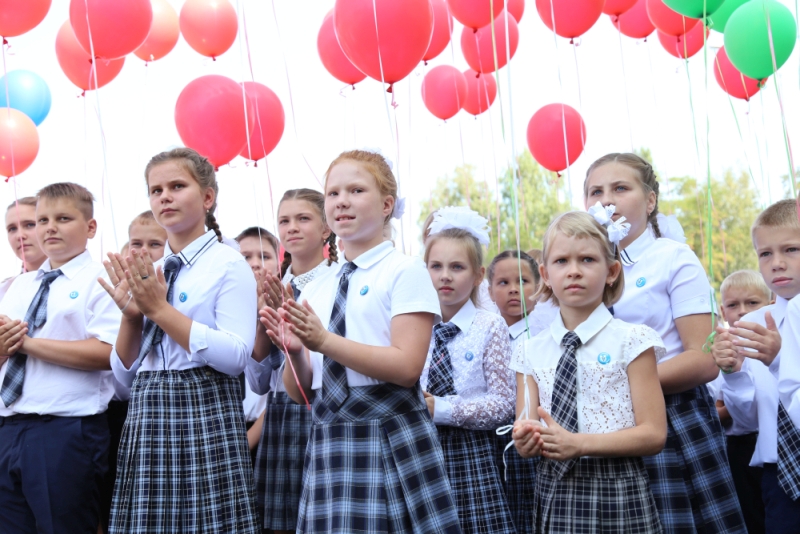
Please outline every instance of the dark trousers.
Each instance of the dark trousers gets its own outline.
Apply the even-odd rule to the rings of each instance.
[[[765,519],[761,483],[763,468],[749,466],[754,452],[758,433],[737,436],[727,436],[727,446],[728,458],[734,484],[747,529],[749,534],[763,534],[765,530],[764,523]]]
[[[108,532],[111,505],[117,469],[117,459],[123,426],[127,417],[129,401],[112,401],[109,402],[107,413],[106,411],[110,438],[108,453],[108,470],[105,474],[100,496],[101,510],[101,522],[105,532]]]
[[[777,477],[777,464],[764,464],[762,482],[762,494],[765,507],[765,524],[766,532],[770,534],[800,534],[800,499],[794,502],[780,486]]]
[[[109,437],[105,414],[83,417],[60,417],[31,414],[0,418],[0,516],[0,533],[77,533],[96,534],[100,512],[99,493],[103,476],[106,472]]]

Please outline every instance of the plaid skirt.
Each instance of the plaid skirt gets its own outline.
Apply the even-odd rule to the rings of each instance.
[[[349,395],[337,412],[332,412],[321,402],[318,394],[312,405],[313,422],[307,448],[297,533],[347,533],[358,531],[374,533],[457,534],[461,532],[456,509],[445,470],[443,455],[418,383],[413,388],[406,388],[390,384],[349,388]]]
[[[657,455],[644,457],[650,480],[650,484],[665,533],[747,533],[735,490],[726,453],[726,440],[713,402],[705,387],[701,386],[689,391],[665,396],[667,419],[667,439],[663,451]]]
[[[641,457],[603,458],[581,457],[560,481],[552,468],[554,461],[544,459],[538,462],[533,513],[537,533],[590,534],[611,533],[626,534],[661,533],[662,529],[654,499],[649,487],[647,474]]]
[[[255,468],[255,483],[258,502],[263,510],[263,527],[272,530],[295,530],[297,525],[298,509],[302,487],[302,478],[305,455],[311,424],[311,412],[306,406],[295,403],[286,392],[274,392],[269,395],[262,432],[257,454]]]
[[[513,441],[510,432],[504,435],[498,435],[492,431],[492,437],[496,450],[498,468],[505,492],[506,498],[517,533],[530,533],[534,532],[533,513],[536,465],[540,458],[524,458],[520,456],[513,444],[506,450],[506,446]],[[513,418],[508,424],[512,426],[515,420]]]
[[[464,534],[498,533],[503,534],[512,534],[516,533],[501,481],[500,473],[497,467],[495,442],[492,437],[493,431],[472,430],[456,427],[439,425],[437,429],[445,461],[445,466],[458,512],[461,529]]]
[[[123,429],[118,458],[118,470],[111,510],[110,532],[119,534],[172,532],[217,533],[221,532],[260,533],[255,505],[251,462],[247,444],[240,384],[237,378],[204,367],[182,370],[140,372],[133,382],[127,419]]]

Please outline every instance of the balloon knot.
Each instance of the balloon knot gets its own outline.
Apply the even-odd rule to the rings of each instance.
[[[574,44],[572,45],[576,44],[574,42],[574,38],[571,38],[570,40],[570,44]]]
[[[7,39],[5,38],[3,38],[2,43],[2,45],[9,45],[9,43]]]
[[[356,88],[355,84],[352,84],[352,90],[356,90]]]
[[[254,168],[257,168],[258,164],[257,163],[259,162],[255,161],[254,162]]]
[[[615,24],[617,24],[619,21],[619,15],[614,15],[613,22]]]
[[[80,98],[85,97],[86,90],[85,92],[85,90],[76,98]]]
[[[214,56],[212,56],[212,61],[216,61],[216,57]]]
[[[424,66],[427,66],[428,65],[428,61],[426,60],[424,60]]]
[[[4,183],[8,183],[11,177],[6,177],[4,181],[6,182]]]
[[[389,93],[393,93],[393,84],[389,84],[389,86],[386,92]]]

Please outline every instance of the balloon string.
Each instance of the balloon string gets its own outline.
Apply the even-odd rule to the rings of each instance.
[[[461,116],[457,111],[457,117],[459,129],[460,146],[462,158],[462,166],[466,165]],[[450,46],[452,64],[455,65],[454,42],[453,44],[452,34],[453,28],[451,19],[448,15],[447,21],[450,34],[450,40],[449,44]],[[457,79],[454,78],[453,83],[459,112],[462,108],[463,103],[461,103],[459,97]],[[467,200],[469,207],[469,197]]]
[[[241,83],[242,98],[244,114],[244,122],[246,137],[246,143],[248,154],[248,159],[253,160],[252,156],[251,141],[251,135],[248,118],[248,99],[245,88],[244,83]],[[245,26],[246,20],[244,16],[243,6],[240,6],[239,0],[236,0],[236,9],[237,13],[241,13],[242,23],[237,32],[240,56],[240,65],[243,71],[244,70],[243,49],[242,37],[244,32],[241,28]],[[254,93],[254,97],[256,101],[256,110],[257,108],[258,95]],[[263,146],[263,133],[261,136]],[[248,58],[249,56],[249,44],[248,46]],[[263,253],[262,255],[262,264],[263,262]]]
[[[764,140],[765,155],[765,159],[767,163],[766,168],[767,183],[768,185],[769,200],[770,204],[772,203],[771,184],[771,174],[769,166],[770,158],[769,153],[767,132],[765,115],[766,117],[763,95],[763,91],[759,92],[759,96],[761,107],[762,129],[762,136]],[[756,136],[756,140],[758,140],[758,136]]]
[[[710,160],[710,113],[708,103],[708,80],[709,76],[708,61],[708,44],[707,40],[708,32],[705,26],[707,18],[707,0],[703,0],[703,16],[701,20],[701,29],[703,37],[704,79],[704,92],[706,112],[705,116],[706,130],[706,168],[707,190],[707,253],[709,268],[710,292],[711,332],[715,332],[717,308],[714,287],[713,254],[712,227],[713,215],[712,180]],[[687,40],[684,36],[684,54],[688,66],[688,45]],[[724,245],[724,233],[721,232],[724,260],[726,260]]]
[[[765,173],[763,161],[761,153],[761,144],[758,137],[755,134],[752,123],[750,109],[751,111],[751,102],[748,101],[748,111],[746,112],[749,138],[752,139],[756,146],[756,150],[759,166],[762,188],[767,190],[767,204],[772,204],[771,189],[771,185]]]
[[[564,89],[561,72],[561,61],[558,48],[558,42],[556,30],[556,23],[553,0],[549,0],[550,5],[552,28],[557,59],[557,69],[559,85],[562,99],[561,106],[562,132],[563,131],[565,155],[565,167],[567,174],[567,179],[570,198],[570,204],[574,205],[571,183],[571,174],[569,161],[568,142],[565,113],[564,96]]]
[[[630,111],[629,95],[628,91],[626,71],[624,57],[622,39],[622,34],[620,28],[621,24],[617,27],[618,31],[618,39],[622,72],[623,89],[624,89],[626,113],[628,120],[629,129],[630,147],[631,151],[634,151],[634,146],[632,130],[632,119]],[[652,61],[650,62],[651,74],[651,81],[652,79]],[[654,102],[655,100],[655,86],[654,88]],[[577,69],[577,57],[576,59],[576,71]],[[583,136],[583,130],[581,130],[582,134]]]
[[[694,134],[696,152],[697,164],[701,163],[699,148],[699,140],[696,123],[696,119],[693,102],[693,94],[688,59],[684,59],[685,71],[687,76],[689,101],[691,113],[693,130]]]

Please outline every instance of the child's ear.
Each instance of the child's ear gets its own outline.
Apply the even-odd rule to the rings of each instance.
[[[609,267],[609,269],[606,281],[606,285],[612,285],[619,278],[622,268],[621,261],[614,261]]]
[[[539,268],[540,278],[540,284],[543,284],[549,286],[549,279],[546,268],[543,264],[540,264],[538,268]]]
[[[96,219],[92,218],[87,222],[88,228],[88,230],[87,235],[88,239],[93,239],[95,237],[97,230],[97,223]]]
[[[478,273],[479,276],[476,277],[475,286],[480,286],[485,277],[485,267],[481,267]],[[491,288],[490,291],[491,293]]]

